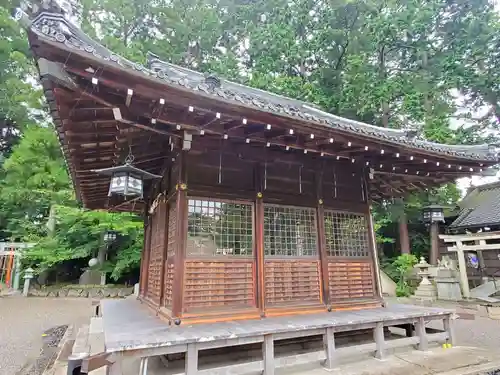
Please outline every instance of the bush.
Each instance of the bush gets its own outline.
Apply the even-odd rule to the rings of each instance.
[[[419,262],[416,256],[412,254],[402,254],[393,261],[392,266],[395,269],[399,272],[399,278],[397,281],[396,296],[401,297],[406,297],[410,296],[413,292],[413,287],[409,284],[407,280],[407,276],[409,272]]]

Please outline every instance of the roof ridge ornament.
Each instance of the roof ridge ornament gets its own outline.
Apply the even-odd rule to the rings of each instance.
[[[41,13],[46,12],[61,15],[67,20],[76,25],[79,25],[82,11],[82,5],[76,0],[31,0],[33,1],[21,0],[19,7],[15,11],[15,19],[20,19],[20,12],[24,13],[31,19],[33,19]]]
[[[207,84],[210,90],[214,90],[221,87],[221,80],[217,75],[210,73],[211,74],[207,74],[205,78],[205,84]]]

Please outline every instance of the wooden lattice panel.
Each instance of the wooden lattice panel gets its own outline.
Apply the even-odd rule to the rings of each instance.
[[[167,259],[172,259],[175,254],[176,235],[177,217],[177,211],[175,201],[170,203],[169,207],[168,224],[168,234],[167,255]]]
[[[253,278],[254,272],[254,267],[252,259],[247,261],[185,261],[184,306],[186,311],[201,308],[251,307],[255,306],[255,291]]]
[[[277,305],[289,303],[314,303],[321,302],[320,265],[318,260],[274,260],[265,262],[265,291],[266,303],[273,305]]]
[[[158,206],[152,218],[151,229],[150,254],[148,272],[148,286],[147,290],[148,298],[160,305],[161,289],[161,279],[164,245],[164,237],[165,233],[164,229],[165,225],[165,213],[164,204]]]
[[[374,298],[375,292],[373,282],[373,272],[371,263],[369,261],[363,262],[349,262],[329,262],[328,267],[329,281],[330,297],[332,302],[354,299],[361,299]]]
[[[173,288],[174,268],[174,264],[172,263],[167,263],[165,268],[164,287],[164,304],[167,308],[172,306],[173,292]]]

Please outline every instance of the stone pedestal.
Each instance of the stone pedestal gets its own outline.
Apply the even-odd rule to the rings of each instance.
[[[438,299],[445,300],[457,301],[462,300],[462,294],[459,281],[458,280],[455,272],[451,269],[439,268],[435,280],[437,291]]]
[[[419,270],[418,275],[422,277],[422,280],[417,289],[413,297],[414,298],[419,300],[430,301],[435,301],[437,298],[437,292],[436,288],[429,279],[429,267],[431,267],[425,260],[422,256],[420,262],[414,267]]]
[[[487,306],[487,311],[489,319],[500,320],[500,306]]]
[[[94,270],[87,270],[80,276],[79,280],[79,284],[82,285],[101,285],[102,277],[102,272]]]

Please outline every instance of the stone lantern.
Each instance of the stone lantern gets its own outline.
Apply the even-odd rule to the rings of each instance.
[[[24,271],[24,279],[23,296],[27,297],[29,292],[30,282],[33,277],[34,277],[34,270],[30,267]]]
[[[421,257],[419,263],[414,267],[418,270],[418,274],[422,279],[414,295],[414,298],[421,300],[433,301],[437,299],[437,292],[436,288],[433,284],[429,279],[430,274],[429,269],[432,265],[428,264],[424,257]]]

